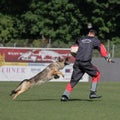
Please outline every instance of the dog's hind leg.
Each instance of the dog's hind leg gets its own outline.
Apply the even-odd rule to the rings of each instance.
[[[19,91],[14,95],[13,100],[15,100],[17,96],[24,92],[25,91]]]
[[[17,91],[16,92],[13,98],[13,100],[15,100],[17,96],[24,92],[28,90],[32,87],[32,85],[29,81],[25,81],[18,87],[21,88]]]

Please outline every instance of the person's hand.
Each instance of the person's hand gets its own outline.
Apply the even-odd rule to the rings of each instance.
[[[115,63],[116,62],[111,59],[111,58],[107,60],[109,61],[107,62],[111,63]]]
[[[108,60],[109,63],[113,61],[112,60],[111,58],[109,59]]]

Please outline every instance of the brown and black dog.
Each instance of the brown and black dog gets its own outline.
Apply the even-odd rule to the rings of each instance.
[[[16,99],[17,96],[24,92],[28,90],[33,86],[38,84],[42,84],[48,81],[49,81],[54,78],[56,79],[59,78],[60,74],[63,78],[64,76],[64,74],[59,70],[62,70],[65,66],[69,64],[69,57],[64,58],[60,58],[59,56],[58,61],[52,63],[47,66],[44,70],[40,72],[36,75],[33,77],[32,78],[23,80],[18,86],[15,90],[11,91],[11,95],[10,93],[11,96],[14,95],[13,98],[13,100]]]

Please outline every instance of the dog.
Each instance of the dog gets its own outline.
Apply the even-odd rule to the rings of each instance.
[[[26,79],[20,82],[20,83],[16,89],[11,91],[10,97],[11,96],[13,96],[13,100],[15,100],[19,94],[20,95],[22,93],[23,93],[28,90],[33,86],[38,84],[40,85],[44,83],[49,81],[54,78],[57,79],[61,76],[64,77],[64,74],[59,70],[62,70],[65,66],[69,64],[69,57],[63,58],[59,57],[57,61],[55,62],[53,62],[50,64],[44,69],[36,75],[29,79]]]

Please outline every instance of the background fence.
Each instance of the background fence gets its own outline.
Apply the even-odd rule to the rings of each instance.
[[[41,40],[36,40],[37,42],[36,44],[31,42],[32,43],[28,43],[28,40],[17,40],[17,41],[13,43],[9,43],[2,45],[4,44],[0,44],[0,47],[15,47],[13,48],[21,47],[26,48],[24,47],[33,48],[71,48],[69,47],[73,44],[72,42],[67,44],[60,42],[59,41],[54,44],[53,45],[52,40],[47,41],[40,39]],[[106,41],[108,42],[104,43],[108,51],[110,52],[111,56],[111,57],[116,58],[120,58],[120,43],[116,44],[117,43],[113,43],[113,41],[108,40]],[[96,51],[94,51],[94,57],[100,57],[100,54]]]

